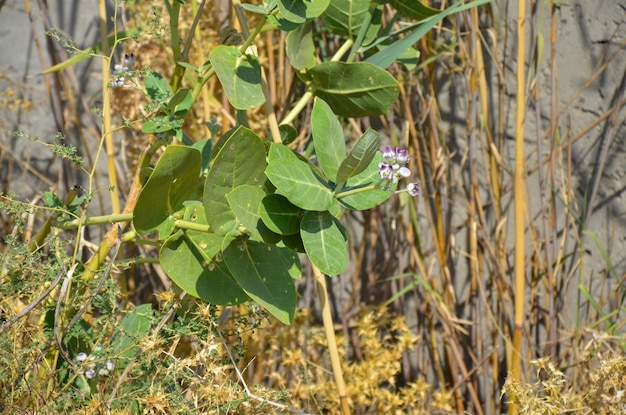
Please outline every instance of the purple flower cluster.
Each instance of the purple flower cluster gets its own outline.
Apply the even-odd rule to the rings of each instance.
[[[109,85],[113,88],[121,87],[121,86],[125,85],[125,77],[122,75],[126,72],[133,71],[136,60],[134,53],[124,55],[123,65],[117,63],[114,67],[113,75],[114,79]]]
[[[410,160],[409,150],[397,148],[394,149],[389,146],[386,146],[382,153],[385,162],[379,163],[379,174],[382,180],[383,181],[387,182],[386,187],[390,184],[396,183],[403,178],[405,179],[411,177],[411,171],[405,166]],[[417,196],[421,194],[421,187],[419,182],[412,182],[407,185],[405,189],[400,191],[406,191],[412,196]]]

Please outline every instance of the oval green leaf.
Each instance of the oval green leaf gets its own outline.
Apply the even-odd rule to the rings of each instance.
[[[337,173],[340,165],[346,157],[346,148],[345,139],[342,126],[334,113],[330,107],[324,100],[317,98],[314,104],[311,115],[311,125],[315,152],[320,166],[328,178],[336,182]]]
[[[312,81],[311,86],[313,93],[326,101],[337,115],[347,117],[360,117],[381,115],[389,110],[397,100],[399,93],[399,86],[394,77],[386,71],[375,65],[364,62],[351,63],[339,62],[324,62],[309,69],[306,74]]]
[[[354,40],[358,34],[369,10],[370,4],[370,0],[333,0],[322,16],[323,21],[325,25],[331,32],[342,35]]]
[[[326,10],[331,0],[277,0],[278,7],[283,17],[289,21],[298,24],[302,24],[319,16]]]
[[[267,177],[278,190],[282,194],[288,198],[291,203],[303,209],[321,211],[328,210],[335,202],[332,191],[327,187],[322,178],[315,174],[308,162],[302,160],[286,147],[281,144],[272,143],[270,149],[269,162],[266,171]],[[277,148],[281,146],[289,151],[285,153]],[[273,157],[272,153],[279,155]]]
[[[328,211],[322,212],[316,212],[310,211],[305,214],[301,223],[301,235],[305,250],[312,263],[320,269],[325,274],[331,276],[339,275],[346,267],[348,258],[348,254],[345,235],[343,227],[336,218],[331,215]]]
[[[246,241],[239,239],[232,242],[224,252],[224,260],[234,278],[249,296],[265,308],[280,321],[286,324],[292,324],[295,313],[297,296],[293,279],[300,276],[300,263],[296,254],[285,248],[267,245],[253,241]]]
[[[199,151],[191,147],[177,146],[168,146],[159,160],[138,198],[133,214],[133,225],[139,234],[146,234],[158,230],[159,239],[164,239],[173,231],[175,218],[171,215],[183,208],[183,202],[189,199],[198,190],[201,165],[201,156]]]
[[[291,235],[299,232],[300,223],[303,213],[302,209],[294,205],[284,196],[277,194],[266,195],[259,207],[259,214],[262,220],[269,229],[281,235]]]
[[[229,101],[234,108],[241,110],[245,110],[254,108],[262,104],[265,100],[261,85],[261,67],[258,58],[252,55],[242,54],[238,47],[234,46],[219,45],[210,52],[209,58],[226,93]]]
[[[183,290],[193,296],[214,304],[231,305],[242,303],[250,299],[231,276],[229,271],[223,262],[218,261],[223,238],[212,233],[207,233],[192,231],[181,231],[165,241],[160,251],[159,260],[162,267],[171,279]]]
[[[244,127],[240,126],[233,132],[220,148],[209,171],[205,184],[203,199],[208,223],[216,234],[223,235],[238,228],[235,215],[227,201],[226,195],[239,186],[244,185],[249,185],[262,188],[266,180],[264,172],[266,164],[265,146],[259,137],[252,131]]]

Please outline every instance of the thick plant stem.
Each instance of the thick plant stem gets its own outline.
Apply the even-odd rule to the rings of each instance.
[[[526,0],[519,0],[518,5],[517,28],[517,91],[516,102],[516,131],[514,189],[515,207],[514,205],[515,247],[514,272],[515,281],[514,334],[511,355],[511,376],[514,381],[521,381],[522,349],[522,337],[524,318],[525,284],[525,212],[526,208],[524,184],[525,157],[524,150],[525,87],[525,54]],[[508,414],[517,415],[519,409],[514,396]]]
[[[313,272],[316,280],[319,300],[321,305],[323,323],[328,344],[328,349],[331,361],[332,368],[340,400],[343,415],[351,414],[347,399],[346,387],[341,366],[336,339],[334,330],[334,326],[330,306],[326,281],[326,277],[316,266],[312,264]]]

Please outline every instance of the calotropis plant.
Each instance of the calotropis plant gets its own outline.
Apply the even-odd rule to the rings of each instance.
[[[311,123],[313,145],[317,149],[315,163],[281,143],[267,143],[246,127],[238,126],[220,138],[215,152],[201,151],[193,146],[169,145],[155,166],[140,195],[134,211],[133,225],[139,234],[156,233],[162,242],[159,259],[163,268],[177,285],[190,294],[215,304],[237,304],[253,299],[285,324],[293,321],[296,305],[295,279],[300,278],[300,261],[298,253],[305,253],[314,265],[325,274],[332,276],[341,273],[348,261],[346,233],[339,219],[342,209],[369,209],[387,200],[396,188],[399,176],[408,176],[406,167],[398,167],[408,162],[408,153],[404,150],[385,149],[384,153],[379,152],[380,140],[376,132],[368,129],[348,152],[340,123],[327,103],[318,97],[313,107]],[[405,190],[415,195],[415,183],[410,183]],[[209,169],[203,172],[202,165],[208,165]]]
[[[348,263],[347,235],[340,221],[342,209],[365,210],[384,202],[395,192],[399,181],[410,177],[408,150],[387,148],[380,152],[380,139],[375,131],[367,130],[349,150],[338,116],[362,117],[384,114],[395,102],[399,92],[397,81],[384,68],[397,59],[417,59],[418,51],[403,43],[408,38],[420,37],[444,16],[468,7],[459,3],[442,12],[421,6],[417,16],[399,2],[399,11],[422,21],[406,36],[395,42],[393,33],[378,24],[382,7],[363,2],[313,0],[309,2],[290,2],[278,0],[259,6],[241,5],[247,10],[262,17],[253,31],[211,49],[208,62],[199,67],[181,61],[176,69],[196,74],[195,86],[184,88],[150,71],[143,79],[144,90],[156,111],[144,122],[142,130],[169,140],[175,138],[178,144],[167,146],[142,190],[133,213],[133,225],[139,235],[156,233],[161,243],[159,262],[176,284],[188,293],[212,303],[228,305],[254,300],[285,324],[293,321],[296,305],[295,279],[301,276],[299,254],[303,252],[319,271],[331,276],[340,274]],[[255,36],[268,25],[288,32],[286,45],[287,57],[308,91],[274,131],[271,144],[243,125],[239,125],[220,136],[196,142],[182,132],[183,121],[193,106],[202,85],[212,76],[217,76],[231,105],[244,117],[246,111],[266,102],[261,64],[251,47]],[[328,30],[345,38],[345,43],[330,61],[318,63],[313,42],[312,21],[320,17]],[[287,140],[297,134],[290,124],[299,110],[315,96],[310,125],[311,139],[301,154],[286,146]],[[134,74],[125,67],[116,71],[111,87],[123,86]],[[403,190],[414,196],[420,193],[419,183],[413,182]],[[366,57],[363,61],[353,62],[359,52]]]

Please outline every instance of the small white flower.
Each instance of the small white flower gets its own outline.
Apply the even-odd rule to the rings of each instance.
[[[419,196],[421,193],[421,186],[419,182],[414,182],[416,183],[409,183],[406,188],[406,190],[412,197]]]
[[[82,352],[81,352],[76,355],[76,360],[81,363],[84,362],[87,358],[88,357],[86,353]]]
[[[87,369],[89,370],[85,371],[85,375],[87,378],[88,379],[93,379],[95,376],[95,370],[93,369]]]

